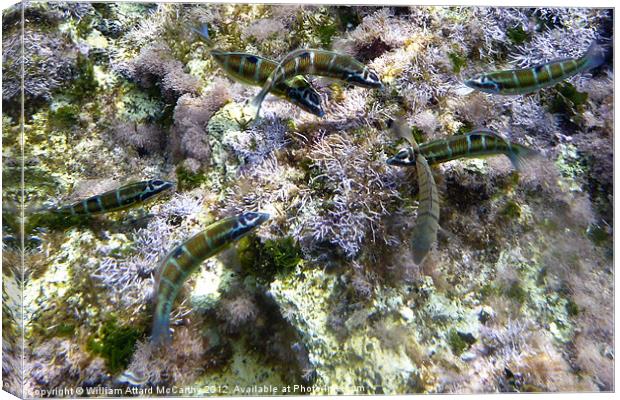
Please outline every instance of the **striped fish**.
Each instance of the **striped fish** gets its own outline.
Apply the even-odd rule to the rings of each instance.
[[[437,239],[437,234],[439,226],[439,196],[432,172],[427,161],[423,156],[416,157],[416,167],[419,189],[419,201],[417,217],[410,242],[414,261],[417,265],[421,263]]]
[[[402,122],[394,122],[392,128],[398,136],[402,137],[409,138],[411,145],[411,152],[418,156],[414,156],[419,188],[419,202],[416,222],[413,228],[410,244],[415,264],[420,264],[424,259],[437,239],[437,234],[439,226],[439,197],[435,181],[428,163],[410,132]],[[391,163],[388,159],[388,164],[393,165],[404,165],[402,164]]]
[[[224,52],[213,48],[210,53],[221,68],[234,79],[241,83],[256,86],[263,86],[277,65],[276,61],[250,54],[235,52]],[[299,75],[293,77],[289,80],[276,84],[271,93],[284,99],[299,107],[305,111],[321,117],[325,114],[321,103],[321,99],[318,93],[310,83],[303,76]],[[207,25],[202,25],[199,29],[191,28],[196,33],[211,47],[213,44],[209,36]]]
[[[114,379],[116,384],[126,384],[132,386],[142,386],[148,382],[147,376],[144,374],[140,374],[130,370],[125,370]]]
[[[502,154],[506,155],[511,161],[516,170],[521,170],[524,163],[527,159],[538,155],[537,152],[524,146],[508,141],[497,135],[491,131],[482,130],[476,130],[464,135],[456,135],[448,138],[422,143],[419,147],[419,153],[423,155],[430,164],[437,164],[461,158],[483,157]],[[395,155],[388,159],[387,163],[391,165],[408,166],[412,166],[416,164],[416,153],[412,147],[407,147],[402,149]]]
[[[241,83],[256,86],[263,86],[272,72],[277,67],[277,62],[269,59],[245,53],[229,52],[224,52],[217,50],[212,50],[211,54],[219,65],[223,69],[234,79]],[[271,93],[292,103],[305,111],[321,117],[325,114],[321,103],[321,99],[318,93],[306,78],[300,75],[293,77],[289,80],[277,83],[271,91]]]
[[[466,86],[487,93],[505,95],[517,95],[530,93],[553,85],[584,71],[600,66],[605,61],[605,51],[600,45],[594,42],[582,57],[575,59],[566,59],[556,60],[529,68],[523,69],[498,71],[481,74],[464,82]]]
[[[281,82],[286,81],[292,77],[299,75],[315,75],[339,79],[357,86],[368,88],[381,88],[382,84],[377,74],[353,57],[326,50],[312,49],[298,49],[290,53],[282,59],[265,83],[262,90],[251,103],[257,108],[257,114],[260,110],[260,107],[266,95],[270,92]]]
[[[226,218],[210,225],[203,231],[192,237],[176,248],[165,257],[157,272],[155,285],[156,289],[154,319],[151,338],[152,343],[158,343],[169,341],[170,337],[169,327],[170,321],[170,314],[173,303],[183,283],[191,273],[198,269],[204,260],[216,254],[232,243],[256,228],[270,217],[268,213],[247,212],[233,217]]]
[[[102,194],[93,196],[70,205],[62,206],[52,212],[74,216],[83,216],[123,210],[148,200],[165,191],[171,188],[174,184],[173,182],[155,179],[128,184]]]

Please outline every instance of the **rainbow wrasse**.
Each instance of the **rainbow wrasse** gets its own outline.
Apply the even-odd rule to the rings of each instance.
[[[275,61],[251,54],[235,52],[225,52],[211,48],[210,53],[218,64],[234,79],[242,83],[255,86],[263,86],[277,65]],[[297,75],[288,80],[280,82],[273,87],[272,93],[288,101],[306,111],[320,117],[324,115],[320,96],[311,84],[303,76]],[[191,28],[196,34],[212,48],[213,44],[209,34],[207,25],[201,25],[199,29]]]
[[[169,340],[170,336],[169,328],[171,311],[173,303],[184,282],[193,272],[199,268],[203,261],[219,252],[232,243],[258,227],[270,217],[267,213],[247,212],[236,216],[223,219],[210,225],[203,231],[195,235],[171,251],[163,260],[156,274],[155,289],[155,311],[151,339],[152,343],[157,343]]]
[[[403,122],[396,122],[391,126],[397,135],[409,139],[411,146],[410,148],[412,153],[417,154],[412,164],[399,164],[388,160],[388,164],[393,165],[411,165],[415,164],[416,168],[419,190],[419,200],[417,218],[411,234],[410,245],[415,264],[420,264],[424,259],[437,239],[437,234],[439,227],[439,197],[435,181],[430,167],[424,155]]]
[[[55,209],[51,210],[52,212],[74,216],[84,216],[124,210],[146,201],[173,187],[174,183],[169,181],[165,181],[160,179],[152,179],[128,184],[107,192],[87,198],[78,202]]]
[[[488,130],[476,130],[464,135],[456,135],[443,139],[422,143],[418,148],[417,152],[411,147],[405,147],[387,161],[389,165],[412,166],[416,164],[417,153],[423,155],[430,164],[437,164],[461,158],[484,157],[503,154],[507,156],[517,170],[521,170],[524,162],[529,158],[537,156],[537,152],[524,146],[508,141]]]
[[[251,54],[234,52],[225,52],[217,50],[212,50],[211,54],[219,65],[234,79],[242,83],[255,86],[263,86],[278,64],[275,61]],[[271,93],[290,102],[304,110],[320,117],[324,115],[320,97],[318,93],[306,78],[300,75],[296,75],[286,81],[279,82],[272,88]]]
[[[575,59],[566,59],[556,60],[529,68],[498,71],[480,74],[471,79],[464,81],[465,85],[480,91],[493,94],[512,95],[527,94],[554,85],[579,73],[599,66],[605,61],[605,51],[600,45],[594,42],[582,57]]]
[[[300,49],[291,52],[281,60],[265,83],[261,91],[251,103],[259,110],[262,102],[266,95],[273,90],[276,85],[298,75],[315,75],[339,79],[357,86],[368,88],[381,88],[382,84],[377,74],[362,63],[349,55],[340,54],[332,51],[313,49]]]
[[[414,262],[419,265],[431,249],[432,245],[436,242],[439,225],[439,196],[432,172],[428,163],[424,157],[416,157],[416,168],[419,190],[419,202],[416,222],[413,228],[412,235],[410,241]]]

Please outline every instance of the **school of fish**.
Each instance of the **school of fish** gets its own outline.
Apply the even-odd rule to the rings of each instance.
[[[259,117],[261,105],[267,94],[271,93],[318,117],[325,115],[320,95],[306,76],[322,76],[369,89],[382,89],[383,85],[378,74],[353,57],[322,49],[296,49],[278,61],[242,52],[225,52],[213,48],[207,29],[193,29],[209,47],[209,53],[226,74],[237,82],[262,88],[251,103]],[[422,263],[436,241],[440,220],[440,200],[431,165],[463,158],[503,155],[508,157],[515,169],[521,170],[523,165],[539,155],[535,150],[503,138],[499,133],[483,129],[477,129],[465,134],[418,144],[404,122],[399,120],[392,123],[391,128],[396,135],[404,138],[410,143],[385,161],[390,165],[416,168],[419,193],[417,218],[410,236],[410,247],[414,261],[418,264]],[[170,341],[170,315],[175,300],[185,281],[207,259],[256,229],[269,219],[269,214],[261,212],[244,212],[215,222],[174,248],[160,262],[155,274],[154,309],[151,342],[157,345]],[[525,69],[497,71],[482,74],[465,81],[465,85],[488,94],[509,95],[527,94],[548,87],[582,72],[599,66],[604,62],[605,52],[599,44],[594,43],[581,58],[559,60]],[[122,185],[116,189],[50,210],[59,215],[88,217],[104,213],[121,211],[141,204],[160,195],[174,187],[174,183],[159,178]],[[123,379],[129,383],[140,381],[127,370]]]

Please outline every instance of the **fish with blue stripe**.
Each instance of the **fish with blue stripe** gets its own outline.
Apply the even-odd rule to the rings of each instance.
[[[401,164],[388,160],[388,165],[415,165],[417,174],[419,192],[417,217],[410,240],[410,247],[412,252],[414,263],[421,264],[437,239],[437,234],[439,227],[439,196],[435,181],[430,167],[426,159],[420,150],[415,140],[402,121],[394,121],[392,124],[392,129],[398,136],[406,138],[410,143],[410,149],[416,156],[413,164]]]
[[[314,75],[338,79],[360,87],[369,88],[382,88],[383,86],[378,75],[361,62],[350,56],[327,50],[313,49],[299,49],[291,52],[282,59],[268,78],[259,94],[252,100],[252,104],[257,110],[257,116],[260,111],[260,107],[266,95],[274,89],[278,84],[298,75]]]
[[[232,78],[241,83],[254,86],[263,86],[278,64],[276,61],[255,55],[241,52],[226,52],[212,48],[210,53],[219,66]],[[276,96],[288,101],[307,112],[321,117],[325,114],[319,94],[307,79],[299,74],[286,81],[280,82],[274,87],[271,93]],[[206,26],[202,26],[200,30],[193,29],[207,44],[212,45]]]
[[[63,215],[80,216],[86,216],[104,213],[124,210],[144,202],[153,198],[174,186],[173,182],[157,179],[131,183],[101,194],[90,197],[72,204],[59,207],[50,211]]]
[[[154,303],[155,301],[154,319],[150,342],[157,343],[170,341],[170,334],[169,329],[172,306],[183,284],[192,273],[197,270],[206,259],[214,255],[252,231],[269,219],[269,213],[248,212],[220,220],[210,225],[204,230],[190,238],[170,252],[163,260],[156,274]]]
[[[529,68],[498,71],[480,74],[464,82],[466,86],[489,94],[512,95],[528,94],[556,84],[584,71],[599,67],[604,63],[606,50],[594,41],[583,56],[575,59],[569,58],[552,61]]]
[[[463,135],[457,135],[442,139],[426,142],[419,145],[418,152],[423,155],[430,164],[437,164],[462,158],[487,157],[497,155],[506,155],[517,170],[522,170],[523,164],[534,157],[539,156],[538,152],[522,145],[508,141],[489,130],[479,129]],[[387,161],[389,165],[412,166],[416,165],[416,152],[410,145],[401,150]]]

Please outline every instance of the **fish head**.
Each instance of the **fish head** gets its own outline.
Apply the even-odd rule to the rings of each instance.
[[[499,85],[491,78],[486,74],[475,75],[473,78],[464,81],[464,84],[469,87],[480,91],[488,93],[495,94],[499,93],[500,91]]]
[[[318,93],[315,89],[310,86],[303,87],[295,88],[289,90],[288,95],[291,101],[306,111],[318,116],[322,117],[325,113],[322,107],[321,99]]]
[[[383,85],[377,73],[371,70],[366,67],[360,72],[349,73],[345,79],[345,81],[359,86],[373,88],[382,88]]]
[[[174,182],[158,179],[152,179],[147,182],[147,186],[145,190],[145,194],[144,199],[149,198],[169,189],[174,186]]]
[[[246,233],[262,224],[270,218],[270,216],[268,213],[254,212],[248,212],[241,214],[238,218],[239,225],[239,229],[244,233]]]
[[[392,157],[388,158],[387,163],[388,165],[397,166],[414,166],[416,162],[416,155],[412,147],[405,147]]]

